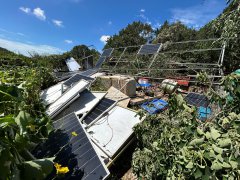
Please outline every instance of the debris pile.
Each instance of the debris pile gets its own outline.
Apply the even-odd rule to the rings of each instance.
[[[124,75],[113,74],[109,74],[103,71],[99,72],[102,64],[110,55],[113,50],[105,50],[94,68],[82,72],[76,71],[70,75],[61,75],[65,77],[57,78],[61,81],[57,84],[45,90],[41,93],[41,97],[47,107],[46,113],[53,119],[55,129],[60,131],[70,139],[71,150],[77,162],[84,160],[85,164],[77,165],[79,171],[83,171],[82,177],[92,177],[90,174],[94,172],[96,177],[106,178],[109,174],[108,169],[116,160],[121,154],[134,140],[133,133],[133,127],[142,121],[136,110],[141,109],[150,115],[162,113],[169,107],[168,100],[169,95],[173,93],[178,93],[182,95],[189,106],[194,106],[198,109],[199,121],[206,121],[212,117],[212,105],[205,94],[204,86],[192,86],[189,77],[169,77],[166,79],[155,81],[146,77],[136,77]],[[83,138],[87,139],[86,142],[90,145],[85,147],[85,144],[79,144],[78,140]],[[93,157],[100,160],[96,166],[91,166]],[[72,140],[72,134],[76,134],[75,141]],[[87,153],[91,148],[92,154]],[[79,146],[82,150],[78,152]],[[62,141],[67,140],[62,137]],[[47,154],[43,152],[42,156]],[[60,139],[59,142],[64,144]],[[62,165],[70,165],[66,163]],[[78,128],[83,130],[79,131]]]

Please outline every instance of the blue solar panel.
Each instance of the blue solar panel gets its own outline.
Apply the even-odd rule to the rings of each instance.
[[[201,106],[204,107],[208,107],[209,103],[209,102],[208,98],[204,95],[199,94],[195,93],[189,93],[185,98],[186,102],[191,105],[199,107]]]
[[[153,54],[157,53],[160,47],[160,44],[153,44],[155,45],[151,44],[149,44],[141,46],[140,50],[139,50],[138,54],[144,55],[145,54]]]
[[[102,54],[101,57],[110,57],[114,49],[112,48],[108,48],[110,49],[105,49]]]
[[[100,68],[106,59],[106,57],[105,56],[101,56],[95,66],[95,68]]]
[[[87,81],[92,81],[93,79],[93,78],[79,74],[77,74],[73,76],[67,80],[63,83],[64,85],[69,86],[69,87],[78,82],[82,79],[86,80]]]
[[[84,123],[88,125],[95,120],[96,120],[97,116],[98,117],[114,104],[117,101],[110,100],[112,99],[104,98],[103,98],[95,108],[90,111],[88,115],[84,118]]]
[[[53,123],[54,129],[56,129],[54,132],[50,133],[48,140],[44,143],[39,145],[33,152],[34,156],[38,158],[56,157],[54,161],[62,165],[68,167],[70,171],[66,175],[65,173],[64,179],[84,179],[88,180],[97,179],[105,179],[109,174],[108,170],[104,166],[98,155],[93,147],[93,146],[84,129],[80,123],[75,113],[72,113]],[[72,132],[76,132],[78,136],[72,136]],[[51,174],[54,178],[55,173]],[[53,177],[49,177],[50,180]]]

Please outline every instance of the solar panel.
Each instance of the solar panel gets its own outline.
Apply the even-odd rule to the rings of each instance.
[[[84,119],[84,123],[88,125],[98,118],[100,115],[104,113],[104,111],[105,111],[113,105],[116,101],[110,100],[112,99],[104,98],[103,98],[96,107],[92,109],[89,113]]]
[[[56,116],[52,119],[55,120],[56,120],[60,119],[65,116],[74,112],[78,115],[84,115],[86,114],[93,109],[106,94],[107,93],[93,93],[87,90],[84,90],[77,99],[68,106],[63,110]]]
[[[64,179],[83,179],[87,180],[98,179],[105,179],[109,174],[109,172],[103,163],[100,159],[93,146],[91,141],[85,131],[74,112],[63,118],[53,123],[54,128],[57,131],[52,132],[49,136],[48,140],[44,143],[38,146],[33,152],[36,158],[56,157],[54,161],[55,162],[60,164],[64,167],[68,167],[70,171],[66,175],[65,173]],[[72,132],[76,132],[77,136],[72,136]],[[53,173],[52,176],[56,176]]]
[[[79,95],[79,93],[86,89],[89,84],[90,83],[84,80],[82,80],[77,83],[71,88],[67,91],[58,99],[47,108],[46,112],[49,116],[53,118],[54,117],[59,113],[69,104],[75,100]]]
[[[110,57],[114,49],[112,48],[108,48],[110,49],[105,49],[102,54],[101,57]]]
[[[90,69],[88,70],[87,70],[78,74],[85,76],[90,76],[98,71],[97,69]]]
[[[142,45],[138,53],[139,54],[143,55],[146,54],[153,54],[157,53],[161,45],[162,44],[155,44],[157,45],[153,44],[155,45],[151,44],[146,44],[148,45]]]
[[[77,74],[73,76],[64,82],[63,85],[65,85],[69,87],[71,86],[82,79],[86,80],[87,81],[92,81],[93,79],[93,78],[79,74]]]
[[[95,66],[96,68],[100,68],[102,64],[103,64],[106,59],[106,57],[105,56],[101,56]]]
[[[208,98],[204,95],[199,94],[195,93],[189,93],[185,98],[186,102],[191,105],[199,107],[201,106],[204,107],[208,107],[209,103],[209,102]]]

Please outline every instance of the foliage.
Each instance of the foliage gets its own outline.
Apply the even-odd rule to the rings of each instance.
[[[199,73],[198,73],[196,78],[198,86],[199,85],[210,85],[210,82],[208,76],[206,72],[201,72]]]
[[[224,68],[226,72],[230,72],[240,67],[239,65],[240,59],[239,43],[240,39],[239,40],[240,28],[240,6],[239,1],[235,0],[237,1],[227,1],[229,2],[229,6],[218,17],[207,24],[198,31],[197,35],[197,39],[219,38],[222,41],[226,41],[227,43],[224,61]]]
[[[223,79],[222,85],[227,92],[227,96],[231,94],[232,100],[228,101],[226,97],[220,97],[217,92],[210,90],[212,103],[219,104],[224,110],[216,115],[215,118],[208,122],[199,122],[197,119],[196,109],[188,107],[180,95],[173,95],[169,101],[169,109],[166,113],[155,116],[148,116],[142,123],[135,127],[135,131],[138,141],[138,147],[133,156],[132,166],[134,171],[139,177],[147,179],[238,179],[240,176],[240,143],[239,139],[240,135],[240,111],[239,107],[240,99],[239,93],[240,85],[240,76],[236,74],[232,74]]]
[[[148,39],[151,35],[153,31],[150,25],[142,23],[143,22],[133,22],[132,24],[128,24],[128,26],[120,31],[119,32],[119,33],[112,36],[107,42],[107,43],[104,48],[105,49],[113,47],[121,47],[137,45],[141,45],[146,43],[149,39]]]
[[[98,51],[97,51],[94,49],[89,49],[89,47],[85,45],[81,45],[77,46],[73,47],[73,48],[70,52],[71,56],[75,58],[75,59],[79,59],[79,60],[92,55],[96,58],[97,58],[99,54]]]
[[[153,42],[155,43],[159,43],[172,42],[177,42],[181,41],[192,40],[196,38],[196,33],[198,32],[194,29],[189,28],[180,22],[176,22],[176,23],[169,24],[168,21],[165,21],[163,25],[161,27],[157,32],[157,36]]]
[[[35,159],[31,153],[31,150],[40,142],[47,138],[49,133],[52,130],[50,120],[45,113],[45,109],[39,97],[41,89],[50,86],[53,82],[53,78],[51,74],[52,69],[45,66],[39,67],[38,65],[42,62],[37,62],[32,59],[24,57],[18,61],[23,63],[18,63],[9,57],[21,57],[6,51],[8,53],[1,57],[5,58],[8,57],[7,60],[11,63],[1,66],[0,73],[1,76],[0,83],[0,159],[1,179],[10,179],[14,178],[19,179],[36,179],[36,177],[32,178],[38,174],[37,178],[42,179],[47,176],[48,173],[52,171],[53,167],[52,159],[47,159],[39,160]],[[15,65],[9,66],[12,63],[16,63]],[[34,174],[29,173],[29,171],[34,172]]]

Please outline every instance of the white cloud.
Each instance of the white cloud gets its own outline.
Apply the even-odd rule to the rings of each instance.
[[[171,10],[172,14],[172,17],[171,22],[180,21],[184,24],[191,27],[197,28],[201,27],[210,21],[215,18],[221,13],[223,9],[226,5],[225,5],[224,1],[212,0],[205,0],[203,4],[191,7],[185,8],[180,9],[180,8],[173,9]]]
[[[140,17],[143,21],[143,22],[148,24],[151,25],[152,23],[149,19],[145,14],[145,9],[141,9],[140,12],[141,13],[137,16]]]
[[[65,40],[64,42],[68,44],[72,44],[74,42],[71,40]]]
[[[19,9],[24,12],[24,13],[29,14],[31,13],[31,9],[26,7],[20,7]]]
[[[27,36],[25,34],[18,32],[17,33],[15,32],[9,31],[5,29],[1,28],[0,27],[0,31],[6,34],[16,35],[21,36]]]
[[[62,21],[53,19],[52,21],[54,24],[55,25],[59,27],[63,27],[63,22]]]
[[[109,35],[102,35],[100,39],[100,41],[104,43],[105,44],[106,44],[110,37]]]
[[[17,34],[17,35],[21,36],[25,36],[25,34],[19,32],[15,34]]]
[[[147,16],[142,13],[137,16],[139,17],[146,23],[150,25],[152,24],[152,23]]]
[[[46,16],[44,10],[42,10],[42,9],[38,7],[33,10],[33,14],[39,19],[44,21],[45,19],[46,21]]]
[[[112,21],[110,21],[109,20],[108,25],[112,25]]]
[[[33,45],[20,42],[3,39],[0,38],[0,47],[2,47],[14,52],[22,54],[28,56],[30,56],[29,52],[30,53],[37,53],[41,55],[58,54],[63,53],[64,51],[58,48],[52,46],[46,45]]]

